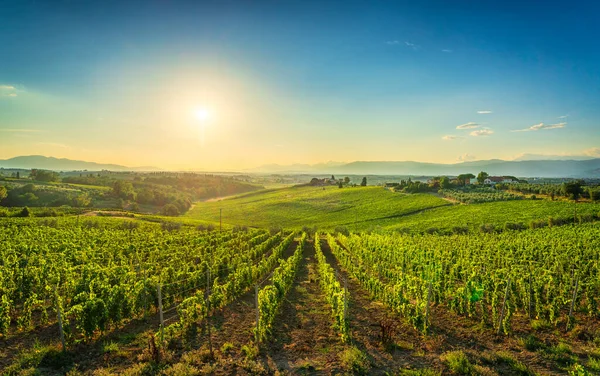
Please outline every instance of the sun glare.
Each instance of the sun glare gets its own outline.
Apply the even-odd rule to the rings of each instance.
[[[208,110],[203,108],[200,108],[195,110],[195,115],[196,119],[202,122],[203,122],[207,121],[210,117],[210,114]]]

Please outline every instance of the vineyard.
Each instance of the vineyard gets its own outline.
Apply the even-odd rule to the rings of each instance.
[[[170,228],[151,223],[132,226],[130,219],[102,218],[93,227],[72,219],[55,225],[38,219],[12,218],[0,222],[0,368],[7,374],[210,374],[335,373],[376,374],[592,374],[600,371],[600,225],[590,223],[495,233],[475,233],[444,236],[423,234],[307,232],[240,228],[208,231],[190,226]]]
[[[523,199],[523,196],[497,190],[488,187],[479,188],[466,190],[448,189],[439,190],[439,193],[444,197],[467,204],[471,204],[488,202],[501,201],[518,200]]]

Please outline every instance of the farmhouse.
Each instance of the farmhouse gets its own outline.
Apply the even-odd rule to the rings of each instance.
[[[484,180],[484,184],[494,185],[500,183],[513,183],[517,182],[512,177],[504,176],[490,176]]]

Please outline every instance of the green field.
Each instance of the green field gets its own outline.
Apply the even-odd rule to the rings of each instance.
[[[550,217],[555,218],[571,218],[575,215],[579,216],[600,215],[600,205],[592,203],[577,203],[562,201],[536,200],[519,200],[517,201],[504,201],[436,208],[412,215],[398,218],[389,227],[393,229],[400,228],[422,231],[433,228],[450,229],[456,226],[462,226],[476,229],[483,225],[489,225],[502,226],[506,223],[523,223],[527,228],[532,221],[546,220]]]
[[[456,226],[477,229],[482,225],[491,225],[502,228],[506,223],[521,223],[528,228],[532,221],[547,221],[549,217],[555,218],[573,218],[574,215],[581,216],[600,215],[600,206],[594,203],[541,200],[502,201],[467,205],[454,205],[447,201],[431,194],[409,194],[395,193],[380,187],[347,188],[327,187],[292,187],[281,189],[260,191],[219,201],[198,203],[183,217],[187,220],[194,219],[217,223],[219,219],[219,209],[222,209],[223,224],[263,227],[281,226],[287,228],[316,227],[320,229],[333,229],[338,226],[345,226],[350,230],[393,229],[405,229],[422,232],[431,229],[450,230]]]
[[[429,194],[418,194],[412,195],[395,193],[380,187],[361,187],[340,189],[336,187],[298,187],[261,191],[219,201],[197,203],[185,216],[191,218],[219,222],[219,210],[222,209],[223,223],[257,227],[280,226],[286,228],[300,228],[304,226],[316,226],[320,229],[332,229],[338,226],[346,226],[350,228],[364,229],[383,224],[393,224],[398,218],[428,209],[451,205],[448,201]]]

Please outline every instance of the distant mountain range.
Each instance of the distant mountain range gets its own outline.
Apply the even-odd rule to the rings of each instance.
[[[392,175],[411,175],[422,176],[455,175],[466,173],[472,173],[476,175],[479,171],[485,171],[491,175],[507,175],[520,177],[577,178],[600,178],[600,158],[582,160],[521,160],[507,161],[498,159],[447,164],[428,163],[409,161],[358,161],[349,163],[335,162],[322,163],[313,165],[305,164],[284,165],[272,164],[244,171],[251,173],[300,174]],[[21,156],[0,161],[0,168],[18,168],[27,169],[36,168],[63,171],[85,170],[92,171],[108,170],[115,171],[160,171],[155,167],[130,167],[113,164],[107,164],[41,156]]]
[[[522,177],[575,178],[600,178],[600,158],[584,160],[525,160],[521,161],[489,160],[465,162],[452,164],[442,164],[407,161],[359,161],[331,166],[315,165],[296,165],[288,166],[272,165],[264,166],[251,170],[255,172],[272,173],[296,173],[366,175],[418,175],[422,176],[455,175],[466,173],[476,174],[481,171],[485,171],[491,175],[506,175]]]
[[[0,168],[9,168],[30,169],[34,168],[61,171],[70,171],[79,170],[98,171],[102,170],[119,171],[156,171],[160,169],[153,167],[130,167],[113,164],[105,164],[61,158],[49,157],[35,155],[31,156],[20,156],[4,160],[0,160]]]

